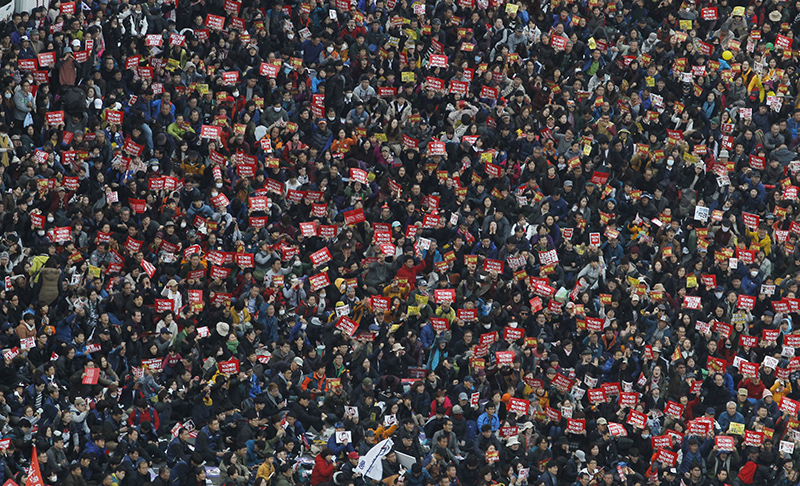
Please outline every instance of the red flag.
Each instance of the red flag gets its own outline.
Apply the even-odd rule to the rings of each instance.
[[[44,484],[40,469],[38,458],[37,450],[35,445],[33,445],[32,455],[31,462],[31,466],[26,481],[25,486],[44,486]]]

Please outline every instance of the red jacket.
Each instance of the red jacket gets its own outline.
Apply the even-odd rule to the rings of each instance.
[[[319,484],[331,481],[336,468],[333,464],[328,462],[320,453],[315,460],[315,465],[311,473],[310,482],[311,486],[316,486]]]
[[[152,425],[154,430],[158,430],[160,423],[158,412],[153,408],[149,407],[145,412],[141,412],[138,407],[134,407],[134,409],[130,415],[128,421],[128,425],[134,427],[139,425],[143,422],[150,422]]]
[[[396,277],[401,279],[405,278],[411,286],[415,284],[416,280],[417,274],[425,270],[427,264],[423,261],[418,265],[408,268],[404,263],[401,267],[397,272]]]

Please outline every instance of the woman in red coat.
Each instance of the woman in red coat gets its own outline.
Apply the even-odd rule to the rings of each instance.
[[[336,467],[333,462],[335,455],[331,449],[326,448],[315,458],[315,465],[312,471],[310,479],[310,485],[315,486],[332,481],[332,480]]]

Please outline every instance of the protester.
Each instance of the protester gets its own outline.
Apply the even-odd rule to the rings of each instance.
[[[800,317],[799,76],[797,65],[800,5],[766,1],[499,2],[495,0],[260,2],[101,2],[56,2],[11,16],[2,32],[4,103],[0,104],[0,277],[1,479],[95,486],[197,486],[210,481],[226,486],[393,484],[458,486],[797,485],[800,468],[800,336],[792,324]]]

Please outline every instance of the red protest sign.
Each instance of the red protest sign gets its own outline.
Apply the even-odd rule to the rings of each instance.
[[[457,309],[457,318],[461,320],[468,321],[473,321],[477,320],[477,309]]]
[[[327,273],[320,273],[309,278],[309,283],[310,281],[312,291],[316,292],[321,289],[330,285],[330,281],[329,277]]]
[[[483,269],[484,272],[488,272],[493,271],[499,274],[503,273],[504,267],[504,262],[497,260],[487,259],[484,260]]]
[[[733,451],[735,447],[734,437],[730,436],[723,436],[717,435],[719,436],[715,436],[715,444],[718,450],[725,451]]]
[[[455,289],[436,289],[434,292],[434,299],[436,303],[449,303],[451,304],[455,303]]]
[[[146,46],[151,47],[160,47],[163,43],[163,39],[162,35],[158,34],[148,34],[146,37]]]
[[[368,184],[368,174],[365,170],[358,168],[350,168],[350,177],[353,181],[362,183],[363,184]]]
[[[444,318],[437,318],[431,317],[430,319],[432,327],[436,331],[441,331],[443,332],[449,330],[449,323],[448,319]]]
[[[647,421],[647,417],[644,413],[631,409],[629,412],[627,419],[627,423],[639,428],[642,429],[646,426]]]
[[[670,451],[666,449],[659,449],[656,453],[656,460],[664,464],[669,465],[669,467],[674,467],[677,462],[678,457],[678,453]]]
[[[563,388],[568,390],[571,389],[575,381],[561,374],[556,374],[551,383],[555,386]]]
[[[746,361],[739,361],[739,368],[743,376],[755,376],[758,372],[759,366],[755,363],[750,362]]]
[[[698,310],[702,307],[702,298],[698,296],[692,296],[686,295],[684,298],[684,304],[686,308]]]
[[[46,120],[48,124],[52,125],[56,125],[63,124],[65,115],[63,110],[61,111],[46,112]]]
[[[270,63],[262,62],[260,66],[259,73],[260,75],[271,79],[275,79],[279,72],[279,66]]]
[[[233,358],[227,361],[222,361],[218,363],[219,371],[225,374],[237,374],[239,371],[239,362],[237,358]]]
[[[100,368],[89,368],[85,370],[84,375],[82,382],[84,384],[91,384],[93,385],[98,383],[100,371]]]
[[[719,18],[718,13],[718,7],[709,7],[701,9],[701,15],[702,19],[707,21],[716,20]]]
[[[742,295],[738,295],[737,302],[737,308],[741,309],[752,310],[755,305],[755,296]]]
[[[37,59],[18,59],[18,65],[21,71],[33,71],[37,70]]]
[[[618,405],[623,406],[631,407],[635,406],[638,400],[638,394],[631,392],[621,392],[618,399]]]
[[[745,226],[754,230],[758,228],[760,220],[760,216],[754,214],[743,212],[742,214],[743,222]]]
[[[209,14],[207,14],[206,19],[206,26],[210,28],[221,30],[224,28],[225,21],[225,17]]]
[[[785,50],[790,50],[792,43],[792,39],[779,33],[776,37],[774,44],[775,47]]]
[[[788,412],[792,416],[796,416],[800,407],[800,402],[794,400],[787,397],[783,397],[780,402],[780,412]]]
[[[669,401],[665,407],[664,412],[665,414],[673,417],[679,420],[682,415],[684,407],[682,404],[673,401]]]
[[[354,321],[346,316],[342,316],[336,325],[336,328],[340,330],[344,333],[350,336],[354,334],[358,327],[358,323]]]
[[[429,155],[446,155],[446,147],[444,142],[435,141],[431,141],[428,145],[428,151]]]
[[[514,360],[514,351],[498,351],[495,353],[496,361],[498,366],[505,365],[511,365]]]
[[[745,430],[744,435],[744,441],[745,445],[759,447],[763,444],[765,435],[764,432],[755,431],[749,430]]]
[[[146,210],[146,200],[142,199],[137,199],[129,198],[129,204],[132,211],[138,214],[143,214]]]
[[[516,412],[524,414],[528,413],[529,404],[530,403],[526,400],[513,397],[509,399],[508,406],[508,410],[512,412]]]
[[[222,132],[222,127],[213,125],[202,125],[200,134],[201,138],[217,139],[221,138]]]
[[[501,427],[499,430],[499,436],[502,438],[515,436],[519,434],[519,427],[515,426],[511,427],[511,426],[507,427]]]
[[[359,208],[357,209],[344,212],[345,222],[348,225],[352,225],[360,223],[367,221],[366,220],[363,209]]]
[[[113,124],[121,124],[124,116],[124,112],[115,110],[108,109],[105,113],[106,121]]]
[[[123,150],[137,157],[141,156],[144,149],[144,145],[140,145],[129,138],[124,141]]]
[[[551,46],[556,50],[565,50],[568,42],[568,40],[566,37],[559,35],[553,35],[551,38]]]
[[[155,299],[155,310],[157,313],[161,313],[173,310],[173,301],[170,299]]]
[[[753,336],[740,335],[739,340],[739,344],[744,347],[754,347],[757,345],[758,339],[757,337]]]
[[[601,388],[595,388],[593,389],[589,389],[587,392],[589,400],[591,404],[606,402],[607,398],[605,389]]]
[[[574,434],[583,434],[586,430],[586,419],[576,419],[568,418],[567,421],[567,432]]]
[[[448,68],[448,59],[446,55],[431,54],[429,58],[429,67],[435,67]]]
[[[310,255],[310,259],[312,263],[316,266],[321,265],[331,260],[332,260],[332,256],[328,248],[325,247]]]
[[[506,326],[504,329],[504,335],[503,340],[518,340],[523,338],[525,334],[525,330],[520,328],[515,328]]]
[[[706,288],[711,289],[715,288],[717,284],[716,281],[716,276],[712,274],[701,274],[700,279],[701,277],[701,282],[703,283]]]

